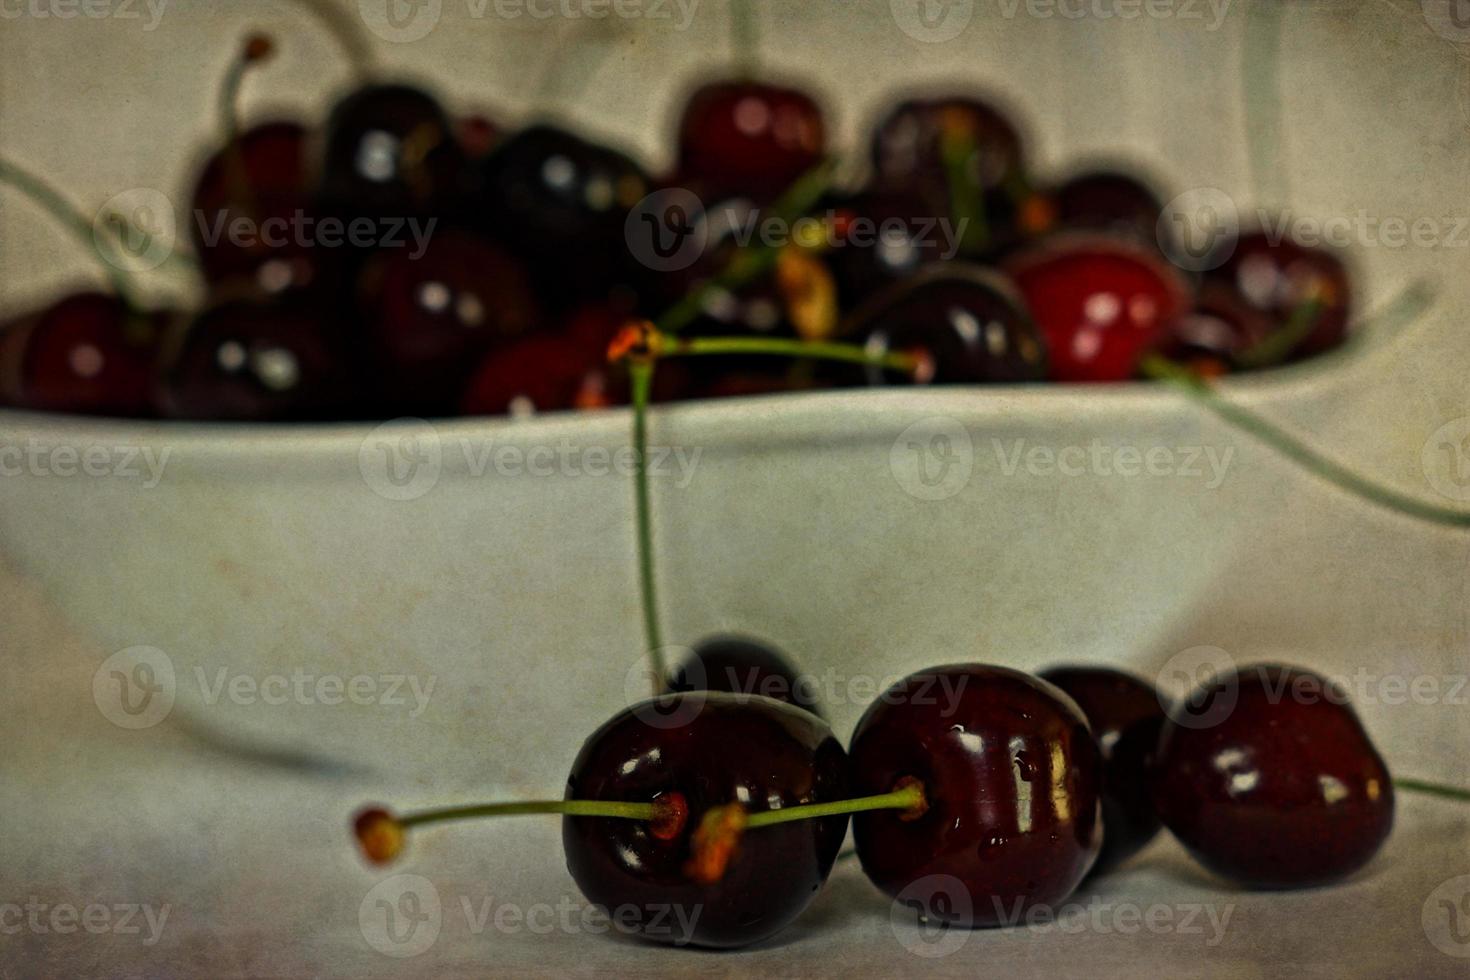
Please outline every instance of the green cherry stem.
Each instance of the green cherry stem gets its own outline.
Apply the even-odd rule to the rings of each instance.
[[[97,238],[95,223],[46,181],[0,156],[0,184],[6,184],[21,192],[81,241],[96,260],[120,299],[131,309],[138,309],[136,290],[130,278],[106,252]]]
[[[535,801],[503,802],[440,808],[401,815],[396,820],[404,828],[448,821],[476,818],[520,815],[553,814],[576,816],[617,818],[650,821],[656,816],[657,808],[653,803],[591,800],[543,800]]]
[[[274,52],[274,43],[268,35],[253,33],[246,38],[240,50],[230,64],[220,86],[217,104],[217,116],[223,150],[223,159],[231,199],[240,202],[253,212],[253,197],[239,140],[241,128],[240,96],[244,79],[257,66],[270,59]]]
[[[676,333],[698,317],[710,295],[716,291],[736,289],[760,277],[774,266],[785,243],[747,244],[739,248],[720,272],[693,289],[667,310],[654,323],[661,333]],[[797,218],[809,211],[832,186],[836,162],[830,158],[818,164],[795,181],[771,207],[769,218],[789,229]]]
[[[667,684],[667,666],[664,662],[662,636],[659,619],[651,512],[649,477],[647,463],[647,415],[655,364],[653,358],[635,357],[630,362],[633,426],[635,513],[640,593],[646,646],[653,674],[653,692],[655,696],[662,694]]]
[[[920,352],[896,351],[872,352],[861,346],[837,342],[805,341],[796,338],[734,337],[673,338],[664,336],[654,346],[656,357],[722,355],[765,355],[834,361],[888,369],[914,376],[922,376],[930,367],[932,362]]]
[[[317,21],[327,32],[342,50],[352,67],[354,74],[359,78],[370,74],[374,68],[373,48],[362,31],[366,23],[358,16],[355,7],[350,14],[347,6],[330,0],[289,0],[297,7]]]
[[[1470,788],[1466,788],[1447,784],[1407,777],[1401,777],[1392,779],[1394,787],[1399,790],[1450,799],[1465,802],[1470,802]]]
[[[1386,509],[1426,522],[1457,528],[1470,528],[1470,512],[1460,511],[1428,503],[1366,479],[1323,455],[1261,416],[1222,397],[1208,381],[1189,369],[1173,363],[1158,355],[1150,355],[1142,361],[1141,369],[1146,376],[1171,383],[1196,403],[1230,425],[1251,435],[1304,469],[1341,489]]]
[[[1249,369],[1261,368],[1282,363],[1308,337],[1316,326],[1326,304],[1319,299],[1310,298],[1297,305],[1281,328],[1241,354],[1239,360],[1242,367]]]
[[[989,246],[989,231],[983,203],[970,171],[977,149],[976,139],[966,124],[952,123],[944,127],[941,138],[941,152],[949,197],[950,215],[963,250],[970,255],[982,254]]]
[[[757,66],[759,42],[759,30],[754,0],[728,0],[730,8],[731,43],[734,62],[739,73],[747,77],[755,76]]]
[[[918,814],[928,807],[922,784],[916,781],[911,781],[888,793],[824,803],[808,804],[752,813],[747,817],[745,827],[751,829],[795,821],[887,809],[909,811]]]

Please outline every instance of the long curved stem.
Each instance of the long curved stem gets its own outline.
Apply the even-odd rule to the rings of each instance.
[[[551,814],[632,819],[648,821],[654,819],[658,809],[654,804],[616,801],[584,800],[547,800],[541,801],[508,802],[441,808],[402,815],[396,819],[403,828],[461,819],[518,815]]]
[[[655,696],[662,694],[667,683],[667,668],[663,656],[663,646],[657,599],[649,479],[647,463],[647,412],[655,366],[651,359],[639,358],[630,363],[633,417],[633,440],[635,471],[635,512],[640,590],[646,646],[653,673],[653,692]]]
[[[1190,370],[1154,354],[1143,361],[1142,370],[1145,375],[1171,383],[1195,402],[1232,426],[1253,436],[1304,469],[1339,488],[1386,509],[1427,522],[1457,528],[1470,528],[1470,513],[1428,503],[1371,481],[1338,464],[1262,417],[1221,397],[1207,381]]]
[[[1436,782],[1405,777],[1392,779],[1394,787],[1399,790],[1461,801],[1470,803],[1470,789]]]

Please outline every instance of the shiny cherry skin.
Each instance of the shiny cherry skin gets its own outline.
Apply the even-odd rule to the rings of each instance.
[[[1240,296],[1224,281],[1206,280],[1201,286],[1192,306],[1169,322],[1158,350],[1162,355],[1205,376],[1216,376],[1240,369],[1240,359],[1243,354],[1267,338],[1273,328],[1269,319]]]
[[[448,229],[432,235],[420,256],[408,248],[381,250],[366,265],[359,280],[358,303],[365,322],[367,355],[389,410],[440,413],[452,408],[470,373],[491,349],[526,335],[541,318],[523,264],[492,241],[464,230]]]
[[[1301,359],[1321,353],[1340,344],[1346,335],[1351,309],[1351,291],[1348,273],[1343,261],[1331,249],[1301,245],[1286,237],[1275,241],[1263,230],[1242,235],[1225,261],[1207,274],[1210,279],[1226,283],[1254,309],[1267,318],[1276,330],[1284,327],[1300,305],[1314,301],[1321,304],[1312,330],[1293,352],[1292,359]]]
[[[214,306],[190,323],[169,360],[162,381],[161,408],[166,417],[217,421],[277,421],[346,418],[351,408],[350,378],[340,333],[314,310],[300,303],[233,300]]]
[[[951,218],[951,169],[946,162],[946,142],[960,134],[972,148],[961,169],[972,190],[980,200],[986,227],[981,244],[987,254],[1009,247],[1019,238],[1023,207],[1031,195],[1025,170],[1023,141],[1017,128],[1004,113],[991,104],[969,96],[946,96],[905,101],[894,108],[877,126],[871,141],[872,187],[913,196],[926,203],[925,217]]]
[[[1012,259],[1005,267],[1017,284],[1029,310],[1048,343],[1051,378],[1066,382],[1124,381],[1135,377],[1143,355],[1162,340],[1168,322],[1188,308],[1189,290],[1177,271],[1153,251],[1118,240],[1092,235],[1062,236]]]
[[[719,882],[702,885],[683,871],[690,854],[689,833],[711,807],[740,802],[751,812],[844,799],[846,755],[826,724],[814,714],[768,698],[715,692],[683,692],[644,701],[620,712],[588,738],[573,766],[567,783],[567,798],[650,801],[665,794],[680,793],[688,804],[687,831],[670,840],[655,839],[644,822],[567,816],[563,821],[563,842],[569,870],[588,901],[622,913],[646,939],[721,948],[749,945],[776,934],[802,912],[826,880],[846,831],[845,815],[793,822],[747,831]],[[679,922],[693,922],[690,932],[678,929]]]
[[[937,384],[1040,381],[1046,377],[1046,345],[1009,280],[992,270],[968,263],[950,262],[929,267],[874,299],[868,311],[858,317],[855,335],[870,352],[922,350],[932,361],[932,376],[919,380]],[[900,377],[894,372],[875,370],[870,373],[872,383],[893,383]]]
[[[1162,821],[1198,861],[1215,873],[1255,889],[1296,888],[1330,883],[1363,867],[1377,852],[1392,830],[1395,796],[1388,769],[1341,691],[1325,678],[1300,668],[1267,664],[1244,667],[1206,682],[1164,726],[1151,771],[1152,798]]]
[[[572,306],[586,300],[604,298],[610,289],[629,280],[634,263],[625,239],[625,223],[629,211],[651,190],[642,169],[628,156],[548,124],[536,124],[507,137],[485,159],[478,177],[481,187],[478,220],[526,261],[537,278],[538,290],[547,304]]]
[[[38,313],[20,318],[4,330],[14,343],[15,373],[9,399],[17,406],[36,410],[130,417],[151,416],[159,337],[165,315],[134,311],[114,296],[97,292],[83,292],[67,296]]]
[[[1100,798],[1102,775],[1097,746],[1078,707],[1057,688],[1032,676],[1002,667],[965,663],[920,671],[894,684],[866,710],[851,741],[850,776],[854,796],[890,792],[906,776],[922,782],[929,809],[916,818],[893,811],[871,811],[854,815],[854,839],[865,874],[883,891],[955,926],[986,927],[1010,924],[1036,905],[1054,908],[1072,893],[1096,859],[1101,843]]]
[[[310,235],[311,224],[320,217],[310,191],[309,133],[302,125],[288,121],[276,121],[255,126],[239,134],[233,145],[216,151],[207,159],[193,190],[190,231],[204,276],[213,283],[241,278],[252,281],[256,288],[270,294],[318,283],[328,256],[325,249],[316,247]]]
[[[1093,665],[1060,666],[1041,671],[1038,676],[1060,688],[1077,704],[1089,722],[1103,761],[1102,811],[1103,827],[1102,850],[1090,873],[1094,876],[1108,872],[1142,849],[1157,833],[1161,825],[1150,798],[1147,768],[1167,716],[1159,695],[1152,685],[1124,671]]]
[[[686,102],[678,128],[678,155],[680,179],[696,181],[717,195],[735,194],[748,195],[762,202],[774,200],[794,181],[821,161],[825,146],[825,127],[821,110],[813,98],[796,89],[746,80],[712,82],[696,90]]]
[[[460,413],[467,415],[509,415],[522,416],[553,411],[600,407],[607,403],[602,364],[588,354],[587,349],[566,336],[551,334],[534,334],[490,351],[470,379],[460,403]]]
[[[721,691],[770,697],[821,716],[813,678],[799,673],[795,666],[773,646],[746,636],[723,634],[707,637],[696,644],[685,659],[675,667],[668,684],[670,690],[678,692],[698,690]]]
[[[321,168],[322,194],[334,212],[400,218],[439,211],[457,201],[465,166],[452,121],[434,97],[412,86],[395,83],[372,83],[353,90],[335,104],[326,123]]]
[[[1164,206],[1155,191],[1139,178],[1115,170],[1093,170],[1076,175],[1063,182],[1049,194],[1057,228],[1078,231],[1094,231],[1125,238],[1152,247],[1156,247],[1159,217]]]

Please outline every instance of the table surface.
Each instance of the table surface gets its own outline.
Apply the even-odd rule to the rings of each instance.
[[[837,976],[847,974],[1114,976],[1253,976],[1272,975],[1466,977],[1470,962],[1463,915],[1452,923],[1449,908],[1470,901],[1470,808],[1427,798],[1401,798],[1397,830],[1382,853],[1356,878],[1337,887],[1289,893],[1246,893],[1205,875],[1165,836],[1119,873],[1083,887],[1055,920],[1010,929],[930,934],[868,884],[854,860],[840,862],[827,887],[794,926],[759,948],[727,954],[654,947],[619,936],[587,908],[562,864],[557,820],[534,818],[438,829],[418,835],[402,865],[382,872],[362,865],[348,840],[346,815],[385,784],[384,775],[209,742],[174,722],[127,732],[104,720],[91,698],[91,672],[102,656],[71,632],[35,586],[0,572],[4,602],[0,737],[6,747],[0,782],[0,881],[0,977],[75,976],[556,976],[572,974]],[[415,890],[426,919],[398,946],[388,940],[379,898],[396,899],[405,887]]]

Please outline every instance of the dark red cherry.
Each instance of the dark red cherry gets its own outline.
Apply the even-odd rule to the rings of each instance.
[[[1046,346],[1009,280],[994,271],[967,263],[951,262],[930,267],[876,297],[857,320],[854,335],[872,352],[921,350],[928,357],[932,372],[921,380],[938,384],[1039,381],[1046,377]],[[896,373],[874,370],[870,380],[893,383],[900,378]]]
[[[20,318],[4,329],[16,363],[10,399],[18,406],[38,410],[119,416],[144,416],[153,414],[153,392],[159,335],[163,327],[164,315],[134,311],[114,296],[94,291],[70,295],[35,314]]]
[[[1228,259],[1207,274],[1209,278],[1225,282],[1255,310],[1267,318],[1275,330],[1285,327],[1297,309],[1308,303],[1318,304],[1313,328],[1292,353],[1294,359],[1309,357],[1337,346],[1345,338],[1350,314],[1351,292],[1347,270],[1342,260],[1328,248],[1304,246],[1284,236],[1275,241],[1266,232],[1258,231],[1240,236]]]
[[[431,236],[421,255],[409,248],[380,250],[366,265],[359,281],[358,301],[366,330],[367,356],[391,410],[436,413],[451,410],[470,373],[489,350],[527,334],[540,319],[523,264],[486,238],[449,228]]]
[[[562,335],[546,334],[528,336],[490,351],[471,377],[460,403],[461,414],[470,415],[524,415],[577,408],[592,408],[606,405],[610,397],[606,390],[605,361],[591,356],[585,347]]]
[[[317,283],[328,255],[315,234],[321,216],[310,196],[310,168],[307,130],[296,122],[278,121],[255,126],[238,135],[233,144],[216,151],[206,161],[193,192],[190,231],[204,275],[211,281],[246,278],[261,292],[276,293]]]
[[[864,871],[880,889],[927,914],[961,926],[995,926],[1019,922],[1034,905],[1054,908],[1071,894],[1096,859],[1101,841],[1099,803],[1102,775],[1097,746],[1079,709],[1055,687],[1032,676],[1002,667],[968,664],[922,670],[894,684],[867,709],[851,741],[850,777],[854,797],[890,792],[906,777],[923,783],[929,809],[918,817],[893,811],[871,811],[854,815],[854,839]]]
[[[1163,729],[1152,770],[1152,797],[1160,818],[1197,860],[1216,873],[1255,888],[1292,888],[1328,883],[1358,871],[1379,850],[1392,829],[1395,795],[1388,770],[1340,688],[1324,677],[1300,668],[1269,664],[1245,667],[1209,680],[1175,708]]]
[[[795,89],[745,80],[713,82],[696,90],[685,105],[677,132],[680,178],[697,182],[716,195],[741,194],[763,201],[772,201],[799,177],[821,161],[825,146],[825,128],[820,108],[811,97]]]
[[[845,798],[845,753],[824,722],[811,713],[771,699],[714,692],[684,692],[646,701],[625,709],[599,728],[582,747],[568,779],[566,798],[648,802],[677,792],[688,802],[688,828],[698,827],[704,814],[714,807],[739,802],[752,812]],[[846,831],[845,815],[792,822],[748,830],[720,880],[711,885],[692,880],[684,869],[691,856],[689,834],[661,841],[640,821],[575,817],[563,818],[563,839],[568,868],[588,902],[618,911],[647,939],[724,948],[747,945],[776,934],[798,916],[824,884]]]
[[[325,146],[322,164],[322,193],[334,213],[401,218],[440,210],[456,201],[464,174],[464,162],[453,123],[435,98],[415,87],[395,83],[372,83],[353,90],[334,105],[325,127]]]
[[[1020,289],[1030,313],[1047,341],[1052,379],[1079,382],[1123,381],[1135,377],[1142,356],[1163,339],[1166,324],[1186,309],[1190,292],[1177,271],[1152,250],[1100,236],[1063,236],[1012,259],[1006,267]]]
[[[1151,247],[1157,247],[1158,221],[1163,205],[1154,190],[1138,178],[1118,171],[1096,170],[1079,174],[1065,181],[1053,190],[1049,196],[1056,228],[1066,230],[1099,232],[1124,238]]]
[[[1038,674],[1070,696],[1088,720],[1103,760],[1102,812],[1103,826],[1102,850],[1090,873],[1096,875],[1106,873],[1142,849],[1157,833],[1161,825],[1150,798],[1147,768],[1167,714],[1154,686],[1128,673],[1103,666],[1057,666]]]
[[[952,223],[927,213],[929,208],[915,195],[871,189],[830,201],[826,214],[834,229],[831,247],[823,255],[836,280],[842,308],[851,309],[892,283],[909,277],[928,264],[954,258],[961,248]]]
[[[1272,327],[1268,318],[1248,303],[1222,280],[1206,280],[1201,286],[1192,306],[1169,322],[1159,349],[1160,354],[1205,376],[1216,376],[1241,368],[1240,357],[1269,336]]]
[[[669,690],[678,692],[698,690],[721,691],[769,697],[821,715],[816,696],[816,682],[811,676],[802,674],[775,648],[761,641],[738,635],[715,635],[700,641],[674,670],[669,680]]]
[[[637,164],[622,153],[587,141],[563,130],[545,124],[528,127],[504,140],[485,160],[479,177],[483,187],[480,220],[530,264],[538,279],[539,291],[550,305],[570,305],[587,298],[601,298],[630,275],[632,260],[625,237],[626,214],[649,192],[648,180]]]
[[[229,301],[209,309],[189,324],[167,364],[161,396],[163,413],[171,417],[202,420],[269,421],[344,417],[351,409],[352,395],[343,344],[337,331],[315,311],[300,303]]]
[[[926,203],[926,216],[952,218],[957,190],[976,195],[982,212],[970,218],[985,225],[984,229],[972,229],[970,243],[986,255],[1011,245],[1019,235],[1023,210],[1032,196],[1024,168],[1023,142],[1017,128],[1000,110],[985,102],[965,95],[912,100],[901,103],[878,124],[871,142],[872,182],[877,189],[915,196]],[[967,151],[957,166],[949,162],[956,146]],[[965,181],[963,188],[951,187],[957,172]]]

